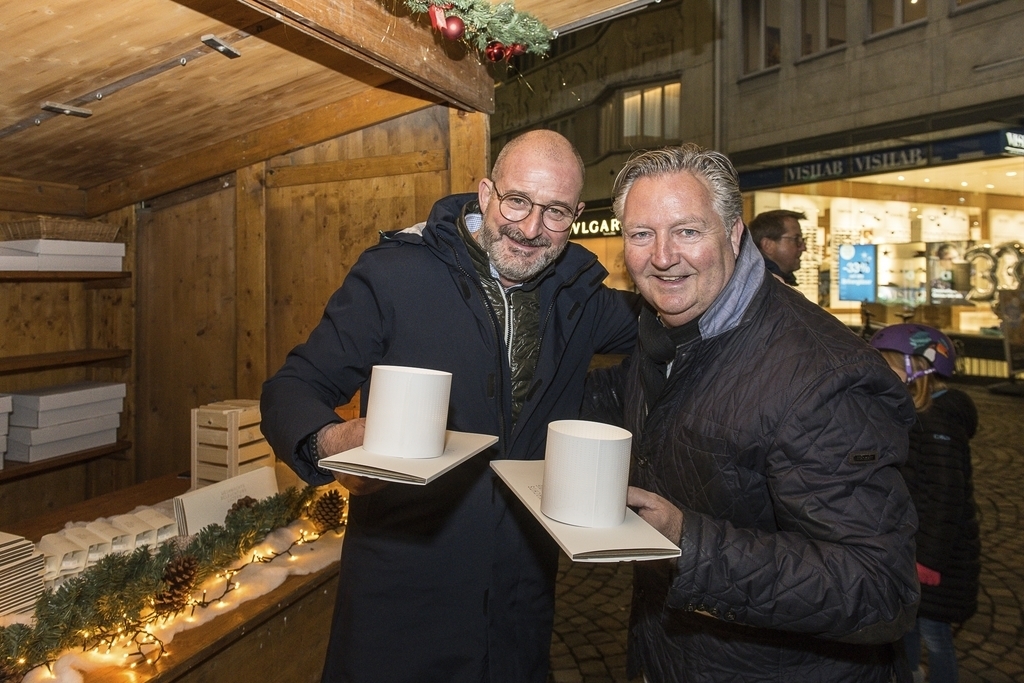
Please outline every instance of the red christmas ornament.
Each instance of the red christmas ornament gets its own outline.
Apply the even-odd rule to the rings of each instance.
[[[463,36],[465,29],[464,21],[459,16],[448,16],[444,26],[440,28],[441,33],[446,39],[454,41],[459,40]]]
[[[506,46],[499,41],[495,40],[490,42],[486,47],[485,52],[487,59],[493,62],[498,62],[505,58],[506,54]]]
[[[506,58],[516,57],[526,53],[526,48],[524,45],[517,43],[513,43],[508,49],[506,54]]]

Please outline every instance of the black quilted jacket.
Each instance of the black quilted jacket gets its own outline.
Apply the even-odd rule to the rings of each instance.
[[[951,389],[934,398],[931,408],[921,414],[911,433],[910,453],[903,472],[919,516],[919,530],[915,538],[918,562],[941,573],[939,586],[923,586],[919,617],[960,624],[976,613],[980,566],[979,561],[980,550],[979,531],[973,495],[972,468],[969,441],[977,430],[978,417],[976,408],[968,395],[956,389]]]
[[[896,642],[913,622],[918,593],[913,544],[916,516],[898,467],[905,459],[914,410],[907,392],[879,355],[833,318],[792,289],[768,275],[751,241],[745,236],[735,274],[700,322],[701,338],[680,347],[660,397],[644,397],[636,355],[621,367],[591,376],[588,416],[609,418],[608,409],[625,405],[624,426],[634,434],[632,484],[661,494],[685,512],[679,561],[636,564],[629,655],[632,673],[641,665],[648,681],[727,682],[890,681],[896,672]]]

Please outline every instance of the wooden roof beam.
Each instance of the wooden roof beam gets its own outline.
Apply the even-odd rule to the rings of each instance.
[[[362,128],[431,106],[437,102],[402,82],[394,82],[383,87],[368,89],[360,94],[251,132],[241,134],[193,153],[136,172],[131,175],[88,189],[85,211],[89,216],[96,216],[141,201],[177,190],[207,179],[216,177],[267,159],[333,138]]]
[[[353,55],[461,108],[491,114],[494,110],[494,82],[475,52],[466,53],[461,46],[437,37],[428,27],[413,20],[412,16],[398,16],[388,11],[380,0],[237,0],[244,4],[307,33],[349,54]]]
[[[0,210],[31,213],[40,213],[77,216],[84,216],[86,212],[86,192],[75,186],[59,183],[26,180],[8,177],[0,177]]]

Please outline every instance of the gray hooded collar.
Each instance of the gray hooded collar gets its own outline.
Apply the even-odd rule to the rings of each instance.
[[[744,229],[739,252],[733,273],[723,290],[705,313],[701,316],[699,327],[702,339],[709,339],[735,328],[744,316],[755,294],[762,284],[767,273],[762,256],[753,243],[748,231]]]

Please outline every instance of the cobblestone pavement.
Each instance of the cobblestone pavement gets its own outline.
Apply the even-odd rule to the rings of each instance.
[[[1024,398],[994,394],[979,386],[956,385],[970,394],[979,408],[980,430],[972,442],[976,501],[978,505],[982,539],[982,570],[978,613],[962,626],[956,636],[961,683],[1024,683],[1024,514]],[[632,571],[630,563],[614,564],[570,563],[563,555],[558,576],[549,683],[585,683],[626,682],[625,654]]]

